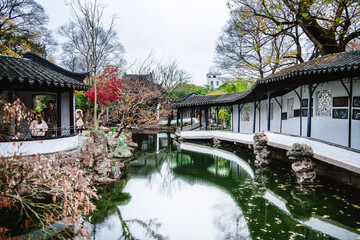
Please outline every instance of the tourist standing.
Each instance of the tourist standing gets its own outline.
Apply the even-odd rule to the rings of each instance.
[[[50,100],[48,103],[48,108],[46,108],[42,111],[42,115],[45,122],[47,123],[49,130],[46,135],[48,137],[50,137],[55,136],[57,123],[57,112],[55,108],[54,107],[54,102]]]

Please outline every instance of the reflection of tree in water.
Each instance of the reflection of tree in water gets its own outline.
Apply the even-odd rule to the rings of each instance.
[[[218,235],[217,233],[216,239],[232,240],[245,239],[250,239],[250,235],[249,230],[242,211],[238,208],[232,208],[229,206],[234,206],[230,203],[224,202],[222,204],[218,204],[214,206],[214,211],[218,213],[214,219],[214,224],[219,230]]]
[[[138,238],[134,237],[130,230],[130,225],[135,224],[141,227],[145,232],[147,237],[151,237],[159,240],[168,239],[157,232],[161,225],[160,223],[157,223],[156,219],[151,219],[146,222],[138,219],[134,219],[124,220],[118,206],[127,204],[131,199],[130,193],[121,192],[125,184],[125,181],[122,181],[117,184],[103,187],[98,192],[101,197],[95,203],[96,207],[96,211],[92,213],[89,218],[89,222],[93,225],[93,236],[95,239],[96,230],[96,226],[101,224],[110,216],[116,213],[121,223],[122,229],[122,236],[118,239],[133,240]]]
[[[117,213],[121,222],[122,230],[122,236],[118,239],[130,240],[134,240],[139,239],[132,235],[129,225],[133,224],[137,224],[139,226],[143,228],[146,234],[146,238],[151,237],[154,239],[163,240],[163,239],[167,239],[167,237],[157,233],[158,229],[161,227],[161,223],[158,223],[156,219],[151,219],[147,222],[137,219],[124,220],[119,209],[117,207]]]

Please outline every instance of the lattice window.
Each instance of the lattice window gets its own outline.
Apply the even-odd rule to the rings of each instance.
[[[319,116],[331,116],[331,108],[332,100],[331,95],[332,97],[332,93],[331,89],[327,89],[329,90],[323,90],[317,91],[317,102],[316,115]]]
[[[294,97],[291,97],[287,99],[287,106],[288,118],[293,118],[294,116]]]
[[[241,113],[241,121],[245,122],[250,121],[250,108],[247,106],[246,106],[242,108]]]

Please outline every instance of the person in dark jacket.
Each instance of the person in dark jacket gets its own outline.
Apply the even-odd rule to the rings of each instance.
[[[54,102],[50,100],[48,103],[48,108],[45,108],[41,113],[44,120],[47,124],[49,129],[46,136],[49,137],[54,136],[56,132],[57,120],[57,112],[55,108],[54,107]]]

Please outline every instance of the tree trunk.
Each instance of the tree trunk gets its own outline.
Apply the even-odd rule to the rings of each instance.
[[[173,112],[171,109],[171,113],[168,115],[168,119],[167,126],[171,126],[171,122],[173,118]]]

